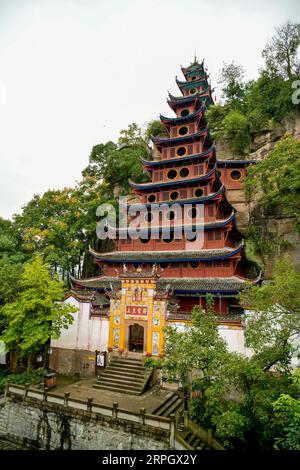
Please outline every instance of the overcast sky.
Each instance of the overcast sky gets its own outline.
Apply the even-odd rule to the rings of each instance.
[[[214,87],[223,61],[234,61],[245,66],[248,78],[255,78],[261,63],[261,50],[273,33],[274,27],[289,19],[300,20],[300,2],[296,0],[249,1],[199,0],[0,0],[0,216],[9,218],[37,193],[41,194],[47,190],[75,185],[87,163],[92,146],[98,143],[117,138],[119,131],[132,122],[143,124],[162,113],[172,115],[166,103],[167,91],[178,96],[179,92],[174,80],[176,75],[181,76],[180,65],[188,65],[193,58],[195,49],[200,60],[204,57]]]

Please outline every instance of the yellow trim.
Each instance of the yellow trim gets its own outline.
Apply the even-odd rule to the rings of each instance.
[[[194,195],[196,198],[201,197],[204,195],[204,190],[203,192],[202,188],[198,187],[198,188],[195,188],[194,191]],[[198,196],[195,195],[197,194],[195,194],[197,190],[199,190],[200,189],[202,191],[202,195]]]
[[[147,196],[147,201],[148,203],[152,203],[157,202],[157,197],[155,193],[152,193]],[[155,200],[153,201],[149,201],[149,197],[153,195],[155,198]]]
[[[179,192],[175,190],[173,192],[172,190],[169,194],[169,200],[172,201],[176,201],[179,197]],[[171,194],[173,193],[176,192],[178,196],[176,199],[171,199]]]
[[[189,134],[189,127],[187,125],[184,125],[180,126],[177,130],[177,135],[181,137],[185,136]],[[180,134],[179,130],[184,128],[188,129],[186,130],[188,131],[184,134]]]
[[[183,155],[178,155],[176,150],[176,157],[182,158],[183,157],[186,155],[188,155],[188,152],[187,145],[180,145],[177,149],[178,151],[178,149],[183,147],[184,149],[185,147],[186,151]]]
[[[168,180],[173,181],[177,180],[178,178],[178,170],[174,169],[176,168],[170,168],[172,169],[168,170],[167,175],[166,175],[168,179]],[[176,172],[176,176],[174,178],[170,178],[168,175],[168,174],[170,171],[174,171]]]

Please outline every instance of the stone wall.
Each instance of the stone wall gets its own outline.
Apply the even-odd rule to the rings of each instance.
[[[12,397],[6,399],[0,406],[0,436],[33,449],[50,450],[124,450],[133,449],[150,450],[169,449],[169,433],[162,429],[156,429],[138,422],[128,422],[123,419],[116,419],[98,414],[68,407],[62,407],[53,403],[41,402],[31,399],[24,399],[20,397]]]

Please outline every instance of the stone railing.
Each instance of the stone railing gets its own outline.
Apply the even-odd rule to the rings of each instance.
[[[190,450],[194,449],[177,433],[179,416],[172,415],[168,418],[147,413],[145,408],[140,408],[139,412],[132,411],[120,408],[117,402],[112,403],[112,405],[104,405],[99,403],[95,403],[91,397],[84,400],[71,397],[69,392],[62,395],[51,393],[47,390],[41,390],[30,388],[31,387],[7,383],[3,402],[9,399],[15,399],[23,401],[32,405],[36,402],[35,406],[42,407],[51,407],[55,406],[57,411],[66,413],[79,412],[90,417],[101,418],[112,423],[122,423],[140,431],[146,431],[158,439],[164,439],[170,449],[181,449]],[[190,420],[187,410],[182,415],[184,429],[188,429],[196,436],[208,445],[209,449],[220,450],[225,449],[214,438],[210,430],[207,431]]]
[[[145,409],[141,408],[139,412],[132,411],[119,408],[118,402],[114,402],[111,406],[95,403],[91,397],[84,400],[72,398],[68,392],[62,395],[50,393],[46,390],[39,390],[24,386],[8,383],[5,390],[5,396],[4,400],[17,398],[25,401],[36,402],[37,405],[54,405],[66,411],[80,411],[84,413],[93,413],[95,417],[97,416],[105,418],[111,421],[123,421],[128,424],[130,423],[136,427],[143,429],[147,428],[160,437],[163,435],[168,439],[170,449],[175,449],[175,416],[173,415],[169,418],[159,416],[147,413]]]
[[[192,421],[189,416],[187,411],[183,412],[184,418],[184,428],[189,430],[196,436],[208,445],[210,449],[217,450],[224,450],[224,448],[213,436],[211,429],[207,430],[206,430],[197,424]],[[178,436],[175,437],[178,438]]]

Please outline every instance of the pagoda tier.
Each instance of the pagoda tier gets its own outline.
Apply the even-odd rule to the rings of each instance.
[[[116,252],[98,253],[91,249],[91,254],[101,270],[102,276],[86,280],[73,280],[74,289],[89,289],[101,292],[119,288],[121,270],[141,283],[147,272],[158,270],[155,282],[158,289],[171,289],[179,306],[178,315],[189,313],[194,305],[203,304],[206,292],[215,295],[215,311],[219,314],[227,314],[238,311],[235,295],[246,286],[245,268],[249,266],[244,254],[243,237],[236,225],[236,211],[228,200],[227,190],[241,190],[247,167],[255,161],[217,161],[216,150],[205,115],[206,109],[213,104],[210,87],[204,65],[196,61],[182,70],[185,80],[175,80],[183,96],[176,96],[169,94],[168,103],[175,116],[171,117],[160,115],[160,120],[166,130],[167,137],[151,137],[155,150],[152,159],[141,158],[141,162],[151,181],[144,183],[129,182],[136,199],[131,205],[135,210],[144,212],[140,218],[138,235],[132,239],[125,229],[107,228],[117,234]],[[182,225],[181,219],[177,219],[177,209],[187,209],[188,203],[188,209]],[[128,217],[128,226],[134,221],[134,217]],[[261,282],[259,277],[252,282]],[[162,205],[165,212],[160,212]]]

